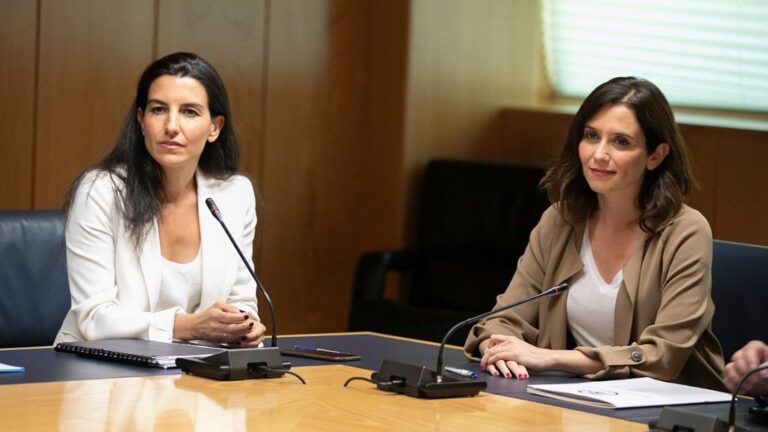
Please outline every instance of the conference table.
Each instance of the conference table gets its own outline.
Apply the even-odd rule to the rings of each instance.
[[[542,383],[567,382],[579,379],[556,374],[536,376],[524,381],[502,379],[480,374],[489,387],[477,396],[446,399],[419,399],[378,390],[373,384],[359,380],[343,385],[350,377],[369,377],[385,358],[434,368],[437,344],[371,333],[342,333],[338,334],[285,336],[279,338],[278,346],[308,345],[361,354],[359,361],[337,363],[292,357],[282,357],[293,364],[292,370],[306,379],[306,385],[290,374],[274,379],[219,381],[183,374],[177,369],[149,368],[86,358],[54,351],[51,347],[0,350],[0,363],[26,367],[26,372],[0,374],[0,430],[80,431],[105,430],[209,431],[282,430],[340,431],[351,430],[390,431],[395,430],[438,431],[643,431],[648,429],[647,422],[657,418],[661,408],[610,410],[553,400],[526,393],[525,388],[529,382]],[[445,364],[477,371],[477,364],[468,361],[457,347],[446,347]],[[691,407],[704,412],[727,413],[727,403]],[[744,414],[750,403],[739,405],[740,421],[751,422]]]

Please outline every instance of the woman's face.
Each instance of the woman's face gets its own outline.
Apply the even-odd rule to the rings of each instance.
[[[639,195],[645,171],[655,169],[661,163],[668,152],[669,146],[664,143],[660,144],[652,154],[647,154],[646,139],[633,110],[626,106],[620,104],[605,107],[586,123],[579,146],[579,154],[584,175],[591,189],[601,197],[620,196],[631,196],[633,200]]]
[[[206,143],[215,141],[221,130],[225,119],[221,116],[212,119],[209,111],[206,89],[195,78],[163,75],[154,80],[149,89],[146,110],[139,109],[137,115],[144,137],[145,145],[152,158],[160,164],[165,171],[182,169],[195,170]]]

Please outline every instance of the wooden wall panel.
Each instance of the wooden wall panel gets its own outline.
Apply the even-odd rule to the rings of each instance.
[[[7,0],[0,2],[0,78],[0,128],[3,132],[3,139],[0,145],[0,209],[26,209],[32,205],[32,169],[34,150],[34,119],[37,25],[37,3],[24,0]]]
[[[39,75],[37,112],[34,208],[61,208],[68,187],[79,172],[101,158],[113,145],[132,101],[138,76],[152,58],[154,11],[154,2],[150,0],[116,0],[108,2],[97,0],[65,1],[43,0],[41,4],[40,18]]]
[[[369,33],[370,45],[367,51],[368,75],[366,94],[366,124],[364,136],[359,145],[365,148],[364,159],[361,165],[360,181],[366,196],[360,207],[361,231],[365,248],[369,250],[396,249],[403,243],[405,204],[401,198],[406,194],[401,170],[404,154],[404,130],[408,41],[409,0],[375,0],[371,2],[371,13]]]
[[[413,238],[416,205],[413,194],[418,188],[419,176],[429,159],[437,157],[459,157],[493,159],[506,159],[511,152],[501,127],[499,107],[517,103],[530,104],[536,97],[541,55],[539,38],[532,36],[538,34],[539,2],[440,0],[414,0],[411,5],[408,62],[404,155],[405,197],[410,213],[407,217],[407,238]]]
[[[157,58],[178,51],[190,51],[198,54],[210,62],[222,77],[228,92],[234,122],[242,150],[241,169],[252,177],[258,186],[261,169],[262,133],[265,53],[264,48],[266,33],[266,0],[231,0],[211,2],[207,0],[159,0],[157,35]]]
[[[312,1],[281,1],[271,2],[264,160],[262,183],[264,206],[262,222],[263,240],[260,264],[263,280],[270,289],[280,314],[281,332],[341,330],[345,328],[355,260],[359,252],[359,207],[364,197],[359,181],[364,148],[361,144],[365,118],[364,99],[366,38],[361,36],[367,27],[368,3],[352,0]]]

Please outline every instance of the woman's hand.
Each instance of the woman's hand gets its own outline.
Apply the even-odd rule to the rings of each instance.
[[[261,341],[266,328],[259,322],[252,319],[247,313],[228,303],[218,301],[206,310],[190,314],[176,314],[174,328],[174,338],[182,340],[202,340],[225,343],[233,345],[256,345]]]
[[[496,376],[502,375],[506,378],[516,377],[518,379],[529,379],[528,366],[533,370],[546,369],[544,357],[548,355],[549,350],[536,347],[514,336],[498,335],[493,335],[488,339],[482,342],[480,348],[483,354],[480,364],[481,369],[488,371],[491,375]]]
[[[603,369],[602,363],[588,357],[580,351],[572,350],[555,350],[536,347],[514,336],[498,335],[492,335],[480,344],[480,349],[483,354],[480,364],[481,368],[494,376],[502,375],[507,378],[514,376],[518,379],[529,379],[528,369],[536,371],[555,370],[580,375],[594,373]]]
[[[725,366],[724,375],[726,385],[733,392],[742,375],[751,369],[767,362],[768,362],[768,345],[760,341],[751,341],[733,355],[730,362]],[[742,393],[757,395],[758,394],[768,394],[768,370],[764,370],[756,373],[747,378],[740,389]]]

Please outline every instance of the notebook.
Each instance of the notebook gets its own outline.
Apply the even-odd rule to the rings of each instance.
[[[109,339],[105,340],[58,343],[54,349],[59,352],[69,353],[116,362],[135,364],[148,367],[156,367],[165,368],[176,367],[176,358],[199,358],[204,357],[225,351],[225,349],[198,345],[179,343],[171,343],[133,339]]]
[[[571,402],[580,403],[592,406],[615,409],[701,403],[730,402],[732,396],[727,393],[685,385],[661,381],[645,377],[604,381],[595,381],[576,383],[562,384],[528,385],[527,392],[533,394]]]

